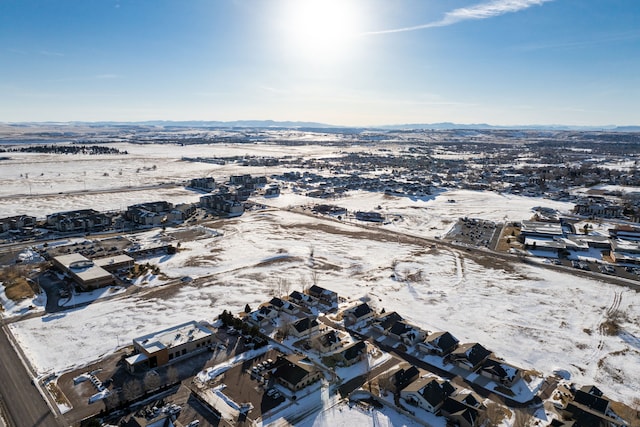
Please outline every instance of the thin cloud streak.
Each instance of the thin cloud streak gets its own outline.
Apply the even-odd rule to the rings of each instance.
[[[460,8],[447,12],[441,20],[419,25],[394,29],[370,32],[365,33],[362,35],[375,35],[414,31],[431,28],[449,26],[463,21],[487,19],[509,13],[517,12],[528,8],[532,6],[538,6],[554,0],[494,0],[489,2],[481,3],[468,7]]]

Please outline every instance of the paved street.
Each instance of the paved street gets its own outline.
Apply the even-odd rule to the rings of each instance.
[[[60,425],[54,417],[37,389],[31,382],[31,378],[25,369],[10,343],[3,329],[0,334],[0,377],[0,398],[2,402],[2,409],[5,415],[9,427],[59,427]]]

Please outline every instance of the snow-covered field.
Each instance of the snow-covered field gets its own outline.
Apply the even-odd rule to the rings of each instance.
[[[609,397],[629,402],[640,393],[640,294],[626,288],[518,262],[495,264],[485,255],[405,238],[399,233],[428,237],[443,236],[459,217],[466,216],[499,221],[529,219],[535,206],[551,207],[566,212],[572,205],[539,199],[457,190],[415,200],[359,191],[329,202],[353,210],[379,210],[396,219],[383,226],[368,226],[316,216],[289,209],[319,201],[287,192],[277,199],[255,199],[272,207],[246,213],[238,218],[213,222],[197,229],[199,238],[181,242],[181,250],[175,255],[150,259],[169,279],[189,276],[195,279],[147,296],[143,292],[131,297],[97,301],[85,307],[13,323],[9,326],[38,372],[60,372],[97,359],[129,343],[135,337],[194,319],[212,321],[224,308],[239,312],[247,303],[253,307],[280,292],[302,289],[316,277],[319,285],[352,299],[366,299],[378,309],[396,310],[411,321],[429,330],[449,330],[463,342],[477,341],[511,363],[549,375],[556,369],[568,370],[577,384],[597,384]],[[124,144],[137,160],[123,159],[120,166],[101,157],[61,165],[58,172],[30,163],[23,153],[24,168],[0,169],[1,195],[28,194],[21,173],[34,177],[41,169],[54,182],[59,177],[97,172],[96,183],[103,168],[110,171],[104,189],[114,185],[114,176],[124,169],[119,182],[147,173],[151,178],[134,182],[132,186],[205,175],[224,176],[238,172],[251,173],[250,168],[179,162],[180,156],[253,154],[274,155],[290,154],[290,148],[259,145],[223,148],[197,147],[199,154],[189,147],[165,146],[132,146]],[[18,203],[4,197],[0,203],[7,214],[29,213],[40,217],[52,212],[83,207],[118,209],[140,199],[140,193],[125,193],[57,197],[26,197]],[[149,200],[192,201],[200,195],[186,190],[153,190]],[[604,335],[601,322],[617,314],[622,333],[612,336]],[[153,245],[162,232],[155,230],[133,237],[143,245]],[[85,183],[78,177],[68,179],[57,191],[81,190]],[[334,416],[326,412],[309,425],[329,425]],[[162,281],[155,277],[142,286],[157,290]],[[329,155],[318,148],[305,148],[305,155]],[[135,172],[138,167],[158,166],[155,170]],[[96,160],[105,162],[102,169],[96,169]]]
[[[0,199],[3,217],[24,214],[42,217],[54,212],[91,207],[98,210],[113,210],[125,208],[128,204],[159,200],[167,200],[175,203],[196,201],[200,194],[185,190],[161,190],[127,191],[117,194],[104,194],[99,196],[87,194],[57,194],[61,193],[96,191],[118,188],[137,187],[177,182],[205,176],[212,176],[218,179],[226,179],[230,174],[243,173],[266,174],[264,168],[242,166],[236,163],[229,163],[225,165],[186,161],[181,158],[248,156],[282,157],[291,154],[291,147],[272,144],[222,144],[181,146],[172,144],[155,144],[141,145],[125,143],[115,143],[108,146],[130,153],[126,155],[69,155],[26,153],[5,153],[9,160],[2,160],[0,171]],[[299,156],[304,157],[326,157],[338,154],[328,151],[326,147],[312,146],[299,147]]]
[[[224,308],[239,311],[248,303],[253,307],[277,293],[279,279],[286,279],[292,291],[310,283],[312,274],[316,272],[319,284],[350,298],[369,298],[375,307],[396,310],[410,320],[430,330],[449,330],[462,341],[477,341],[512,363],[548,374],[559,368],[569,370],[576,382],[584,384],[595,382],[611,397],[629,401],[640,392],[640,320],[636,309],[640,304],[640,294],[628,289],[523,264],[495,268],[479,264],[468,252],[442,248],[434,249],[392,238],[385,234],[351,225],[286,211],[271,209],[246,213],[243,217],[215,223],[219,236],[202,235],[200,239],[182,243],[179,254],[152,259],[168,277],[189,276],[202,279],[187,283],[161,297],[133,297],[94,303],[83,308],[14,323],[10,326],[39,372],[60,371],[94,360],[141,335],[193,319],[213,320]],[[604,336],[598,326],[605,320],[607,310],[621,313],[622,335]],[[141,242],[152,242],[159,231],[152,231],[140,237]]]
[[[528,197],[466,190],[449,190],[438,192],[433,195],[420,198],[400,197],[371,192],[359,191],[350,192],[344,197],[328,200],[323,200],[285,192],[278,198],[260,199],[261,203],[274,207],[285,208],[311,205],[321,203],[331,204],[345,208],[349,211],[376,211],[386,216],[389,222],[382,227],[390,230],[425,237],[443,237],[458,219],[463,217],[478,218],[499,222],[530,219],[533,214],[532,209],[541,205],[563,212],[568,212],[573,208],[573,204]]]

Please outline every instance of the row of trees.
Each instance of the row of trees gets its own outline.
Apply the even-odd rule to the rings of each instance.
[[[21,147],[0,148],[0,152],[15,152],[38,153],[69,154],[82,154],[95,155],[118,154],[128,154],[128,152],[105,146],[93,145],[89,146],[85,145],[73,145],[58,144],[54,145],[37,145]]]
[[[120,388],[114,388],[109,395],[104,398],[105,407],[107,412],[124,407],[164,389],[174,386],[180,381],[180,376],[178,370],[175,366],[169,366],[165,373],[164,378],[155,370],[151,370],[146,373],[142,379],[136,378],[132,378],[123,383]]]

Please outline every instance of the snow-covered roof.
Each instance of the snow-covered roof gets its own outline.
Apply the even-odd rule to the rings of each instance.
[[[103,267],[115,264],[127,263],[128,262],[134,262],[133,258],[124,254],[120,254],[122,255],[118,255],[95,259],[94,262],[97,266]]]
[[[533,221],[528,221],[524,220],[526,221],[522,221],[521,228],[521,233],[529,233],[549,235],[562,235],[563,233],[562,227],[560,223],[556,223]]]
[[[150,353],[156,352],[164,348],[172,348],[190,341],[199,340],[208,336],[212,335],[212,331],[194,321],[191,321],[186,323],[153,333],[134,339],[134,343],[138,345]]]

